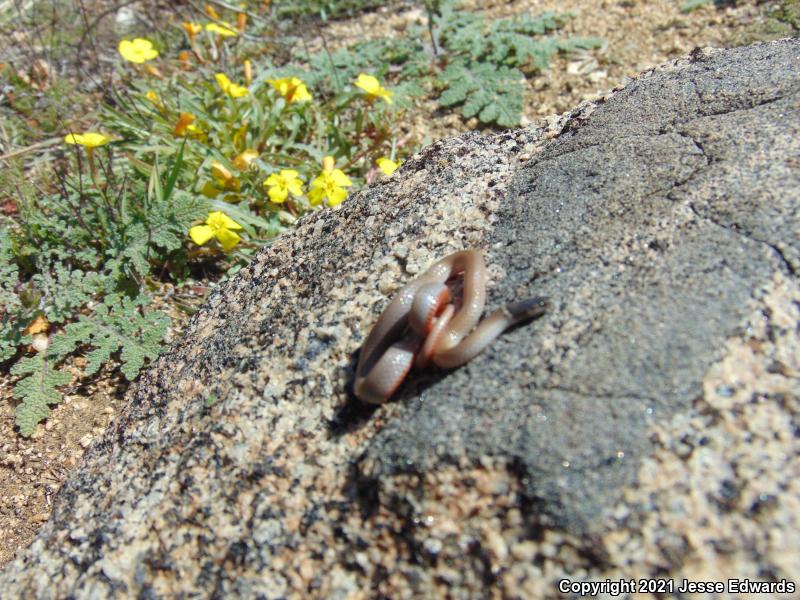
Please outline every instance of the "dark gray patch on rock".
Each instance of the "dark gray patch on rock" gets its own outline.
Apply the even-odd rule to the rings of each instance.
[[[441,462],[485,456],[504,457],[522,471],[528,494],[542,512],[528,516],[537,522],[583,531],[619,498],[621,486],[633,480],[640,458],[652,448],[646,438],[647,424],[687,409],[702,392],[702,377],[747,313],[751,292],[777,270],[793,276],[800,256],[800,160],[800,84],[796,43],[698,55],[680,74],[666,70],[643,77],[595,108],[589,117],[572,120],[561,137],[523,167],[513,181],[490,243],[493,261],[502,265],[507,277],[489,300],[495,305],[528,295],[546,295],[553,306],[542,320],[505,335],[483,355],[422,393],[405,419],[395,421],[380,433],[369,450],[370,478],[410,469],[424,471]]]

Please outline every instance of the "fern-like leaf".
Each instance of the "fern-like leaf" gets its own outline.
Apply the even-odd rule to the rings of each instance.
[[[0,362],[7,360],[15,354],[20,340],[22,328],[21,311],[21,303],[16,288],[18,284],[18,269],[12,253],[11,240],[6,236],[0,239]]]
[[[440,42],[451,54],[465,54],[473,59],[477,59],[484,54],[487,48],[486,19],[480,15],[459,9],[457,2],[445,2],[441,7],[441,13],[438,21],[441,27]]]
[[[467,118],[475,116],[483,123],[493,123],[505,127],[512,127],[518,124],[521,116],[523,91],[522,85],[523,75],[519,70],[483,63],[468,65],[464,63],[456,63],[448,67],[441,75],[441,81],[447,85],[447,89],[441,94],[439,101],[444,107],[462,103],[461,113]]]
[[[12,251],[11,241],[7,234],[0,238],[0,312],[5,311],[9,312],[19,306],[20,302],[17,294],[15,288],[18,282],[18,269]]]
[[[57,388],[71,382],[73,376],[68,372],[57,370],[55,366],[59,357],[48,350],[44,350],[31,357],[24,357],[15,364],[11,371],[13,375],[23,376],[14,387],[13,396],[21,401],[16,410],[16,423],[19,427],[22,435],[27,437],[33,433],[37,424],[47,418],[50,413],[50,406],[57,404],[62,397]]]
[[[557,39],[550,37],[537,37],[561,27],[566,18],[549,12],[538,16],[525,15],[519,18],[498,20],[493,23],[491,29],[486,37],[487,50],[482,58],[484,61],[511,66],[522,66],[530,64],[541,70],[548,68],[551,57],[559,51]]]
[[[85,344],[94,347],[87,355],[86,375],[91,375],[97,372],[103,363],[108,362],[112,354],[120,350],[121,371],[129,381],[134,379],[147,359],[155,359],[158,355],[169,324],[169,317],[162,313],[152,312],[141,315],[138,310],[145,302],[141,300],[133,300],[126,297],[118,298],[111,297],[98,307],[91,316],[81,316],[79,321],[66,326],[63,344],[75,346]]]
[[[546,69],[549,65],[552,58],[558,51],[558,42],[552,37],[537,39],[512,31],[507,32],[500,33],[492,37],[491,49],[486,58],[491,62],[513,66],[523,66],[529,64],[540,70]]]
[[[181,247],[192,222],[207,215],[209,203],[204,197],[194,195],[175,189],[169,202],[155,202],[147,216],[140,212],[131,215],[128,222],[120,226],[113,241],[107,265],[114,275],[124,275],[129,271],[133,271],[143,276],[150,273],[150,260],[164,258],[168,253]]]
[[[201,196],[190,194],[181,190],[174,190],[169,201],[160,203],[154,207],[149,221],[150,237],[152,243],[166,251],[171,251],[180,247],[187,235],[189,227],[194,220],[207,216],[208,206],[208,200]]]
[[[0,315],[0,362],[5,361],[15,355],[22,336],[22,321],[7,313]]]
[[[572,18],[573,14],[569,13],[558,14],[548,11],[538,15],[530,15],[526,14],[509,19],[498,20],[500,29],[510,30],[531,35],[541,35],[561,28],[568,19]]]
[[[63,262],[51,262],[46,255],[40,255],[37,260],[37,267],[39,272],[32,277],[31,282],[34,291],[40,298],[39,304],[49,322],[54,323],[62,323],[69,319],[99,293],[103,291],[104,286],[111,284],[98,272],[73,269]]]

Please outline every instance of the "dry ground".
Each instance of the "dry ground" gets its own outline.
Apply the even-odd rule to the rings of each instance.
[[[571,11],[576,15],[562,35],[601,36],[609,40],[606,50],[557,59],[550,70],[529,82],[524,122],[531,122],[549,114],[566,111],[585,99],[603,94],[643,70],[689,53],[696,46],[733,46],[787,35],[790,29],[768,17],[779,2],[715,3],[685,15],[678,9],[682,3],[671,0],[518,0],[510,1],[469,2],[471,7],[498,16],[546,11]],[[11,381],[8,375],[0,375],[0,568],[31,541],[41,524],[48,519],[58,490],[71,471],[78,466],[84,451],[104,430],[122,407],[127,386],[119,373],[107,370],[87,383],[77,378],[52,416],[29,440],[18,436],[13,425],[15,402],[11,397]],[[425,17],[422,10],[410,8],[384,8],[349,20],[330,23],[326,29],[326,37],[339,43],[383,35],[400,35],[409,24]],[[455,114],[438,112],[433,104],[424,103],[408,117],[408,129],[418,141],[425,143],[477,127],[475,121],[466,123]],[[195,286],[179,289],[165,288],[158,301],[174,317],[173,334],[177,335],[188,317],[176,308],[178,300],[192,305],[202,298],[206,290]]]

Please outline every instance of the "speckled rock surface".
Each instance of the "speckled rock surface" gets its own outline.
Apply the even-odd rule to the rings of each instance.
[[[726,51],[707,50],[643,75],[602,102],[588,103],[544,126],[488,137],[469,135],[431,145],[392,177],[347,201],[340,210],[317,213],[260,253],[249,267],[217,289],[178,343],[143,375],[119,421],[88,454],[81,469],[62,490],[52,517],[29,550],[0,573],[0,589],[11,597],[223,597],[299,598],[558,597],[558,582],[648,577],[777,581],[800,574],[800,197],[800,41],[793,40]],[[395,401],[375,409],[361,405],[349,393],[357,349],[391,294],[438,258],[464,246],[484,248],[492,279],[488,306],[540,293],[549,296],[553,307],[543,318],[509,332],[475,360],[455,372],[422,374],[406,385]]]

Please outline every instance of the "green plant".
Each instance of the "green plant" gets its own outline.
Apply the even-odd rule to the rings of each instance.
[[[574,37],[563,40],[545,35],[561,28],[572,15],[566,14],[544,13],[538,16],[525,15],[513,18],[493,20],[461,10],[456,2],[445,1],[430,15],[437,23],[436,31],[442,59],[447,65],[438,78],[441,90],[438,102],[445,107],[461,105],[461,114],[467,118],[475,116],[484,123],[508,127],[518,125],[521,115],[525,74],[547,69],[554,54],[580,49],[600,48],[605,40],[597,37]]]
[[[564,25],[567,14],[494,20],[461,10],[453,1],[429,2],[430,21],[401,38],[363,41],[350,47],[312,53],[285,27],[278,41],[270,29],[278,25],[268,18],[254,20],[255,35],[243,35],[251,8],[207,9],[212,21],[184,24],[156,40],[134,39],[124,45],[127,74],[120,86],[109,91],[98,118],[105,133],[71,131],[80,125],[67,123],[69,152],[55,151],[58,176],[53,186],[26,186],[16,199],[20,215],[1,222],[0,268],[0,359],[16,379],[17,421],[22,435],[29,435],[60,399],[60,390],[73,380],[78,354],[87,357],[81,376],[94,376],[103,364],[119,365],[123,376],[132,381],[146,361],[156,358],[168,328],[167,316],[144,310],[159,280],[184,281],[199,258],[234,273],[261,247],[310,211],[336,207],[355,188],[397,167],[395,161],[411,150],[397,140],[398,120],[415,95],[431,94],[444,107],[460,107],[462,115],[503,127],[516,125],[521,115],[524,77],[547,67],[555,53],[599,46],[599,38],[558,39],[550,35]],[[15,107],[20,118],[11,134],[22,138],[22,124],[38,112],[27,97]],[[303,11],[361,6],[366,3],[311,0],[298,7]],[[48,131],[60,116],[46,114]],[[429,34],[433,50],[422,42]]]
[[[155,312],[145,313],[139,311],[147,304],[147,300],[141,296],[135,299],[112,294],[96,307],[90,315],[81,315],[78,321],[67,325],[59,345],[66,352],[82,345],[94,348],[87,355],[86,375],[94,375],[102,365],[109,362],[113,353],[120,351],[121,372],[130,381],[134,379],[147,359],[151,360],[157,357],[169,324],[169,318],[164,314]]]
[[[295,67],[257,66],[262,76],[252,81],[243,64],[222,71],[205,63],[236,46],[231,26],[212,24],[184,27],[197,64],[189,68],[182,62],[160,64],[169,77],[156,78],[143,66],[100,112],[102,127],[113,134],[71,131],[64,139],[70,152],[57,157],[58,170],[56,190],[19,196],[19,218],[1,223],[0,266],[0,360],[10,364],[10,373],[16,377],[17,421],[22,435],[29,435],[60,398],[60,388],[72,381],[73,373],[64,368],[78,353],[87,356],[82,376],[93,376],[104,363],[119,364],[123,375],[131,381],[145,362],[157,356],[167,329],[167,316],[143,311],[156,279],[183,280],[195,257],[214,258],[234,272],[255,252],[307,211],[338,204],[394,146],[392,96],[377,80],[360,73],[361,89],[354,80],[307,90],[307,71]],[[121,57],[141,66],[169,50],[154,51],[145,39],[129,42]]]
[[[15,386],[13,396],[21,401],[16,410],[16,422],[23,436],[28,436],[32,434],[36,425],[50,415],[50,406],[60,403],[61,395],[57,388],[72,382],[72,376],[69,372],[58,370],[56,366],[65,356],[58,351],[45,348],[30,356],[24,356],[11,368],[11,374],[20,377]]]
[[[145,174],[157,155],[171,156],[183,149],[177,185],[191,194],[208,199],[210,210],[222,213],[234,221],[243,240],[231,254],[242,264],[257,247],[275,237],[308,211],[340,203],[341,195],[316,194],[327,174],[322,161],[329,155],[346,177],[338,179],[344,186],[361,185],[379,157],[392,154],[395,116],[391,95],[379,97],[356,86],[356,70],[329,78],[320,70],[318,56],[305,67],[245,61],[222,72],[206,65],[206,59],[220,52],[220,46],[235,42],[199,35],[200,24],[186,24],[187,40],[198,64],[176,69],[168,79],[132,82],[103,113],[104,124],[124,139],[117,146],[126,151],[133,169]],[[275,179],[287,174],[300,184],[289,194],[276,192]]]
[[[22,305],[17,290],[17,286],[19,282],[18,267],[14,260],[10,238],[6,236],[0,236],[0,363],[6,361],[16,353],[17,347],[20,343],[24,326],[22,318]]]
[[[111,294],[89,314],[80,316],[78,321],[67,325],[62,332],[58,332],[42,343],[33,356],[22,356],[11,369],[11,374],[20,377],[14,388],[14,396],[21,401],[16,410],[16,421],[22,435],[27,436],[33,433],[36,425],[50,415],[50,407],[58,403],[61,398],[58,388],[70,383],[73,378],[71,373],[58,369],[58,365],[79,347],[93,348],[87,355],[87,364],[84,374],[90,376],[96,373],[103,364],[110,362],[112,354],[119,351],[122,374],[130,381],[134,379],[146,360],[157,358],[170,319],[164,314],[138,312],[147,303],[145,298],[132,299]],[[21,340],[28,343],[31,339],[27,336]]]
[[[440,82],[446,87],[439,97],[439,102],[444,108],[461,104],[461,114],[467,118],[475,116],[483,123],[495,123],[500,126],[511,127],[518,124],[522,110],[523,89],[522,88],[523,74],[517,69],[485,63],[470,65],[463,62],[456,62],[445,69],[440,76]]]
[[[440,2],[426,2],[429,25],[412,27],[406,37],[395,39],[380,39],[364,41],[332,52],[320,52],[306,57],[298,46],[294,56],[306,59],[310,67],[310,81],[317,87],[336,91],[339,82],[350,80],[358,71],[373,71],[387,77],[392,71],[398,73],[395,89],[402,99],[421,95],[431,89],[443,108],[459,107],[464,118],[476,117],[482,123],[504,127],[519,125],[523,103],[524,83],[526,76],[548,68],[554,55],[581,49],[595,49],[603,46],[604,40],[598,37],[569,37],[561,40],[550,34],[562,28],[572,16],[568,14],[545,13],[538,16],[525,15],[507,19],[493,19],[463,10],[455,0],[445,0]],[[427,37],[431,41],[430,48],[422,42]]]
[[[164,314],[143,312],[148,301],[146,281],[166,263],[185,253],[185,232],[192,222],[207,211],[209,201],[175,188],[182,163],[181,148],[164,175],[155,161],[147,179],[116,173],[124,164],[115,165],[110,150],[101,165],[104,178],[88,180],[80,170],[75,178],[61,180],[61,193],[21,199],[21,220],[3,225],[9,235],[0,238],[0,300],[3,309],[0,324],[0,361],[13,362],[9,373],[17,377],[13,394],[19,401],[16,419],[22,435],[29,435],[60,399],[59,388],[71,382],[73,374],[60,368],[68,357],[87,351],[86,377],[95,374],[102,364],[118,360],[125,378],[132,381],[145,361],[157,357],[169,320]]]

